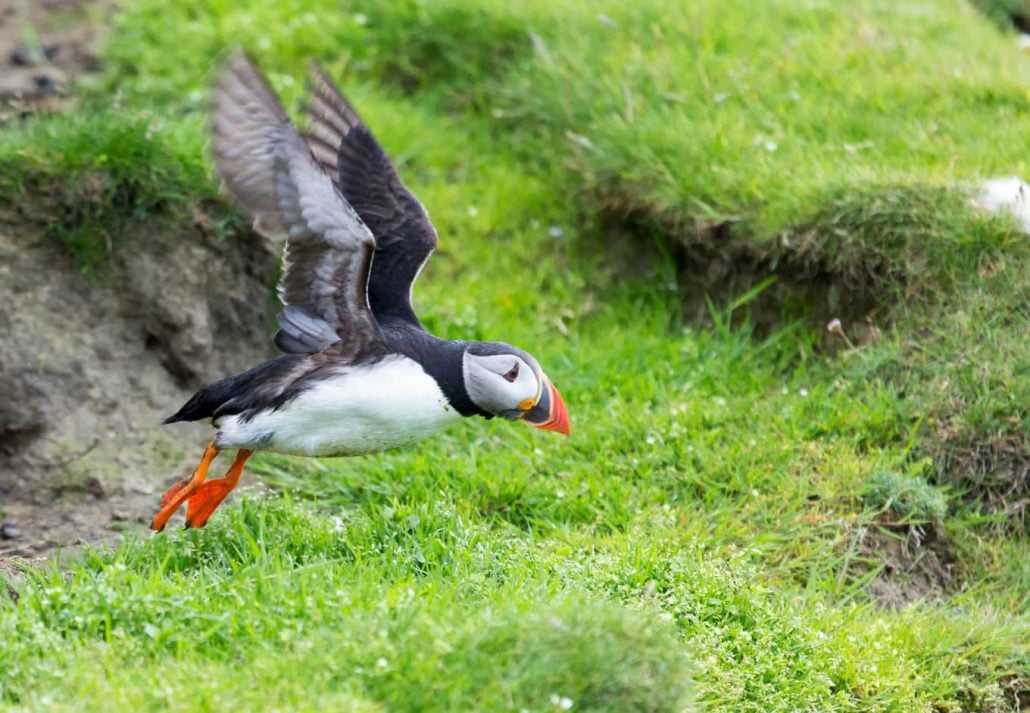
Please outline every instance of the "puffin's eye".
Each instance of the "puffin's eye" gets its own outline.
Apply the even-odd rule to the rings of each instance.
[[[519,364],[515,362],[515,364],[509,371],[502,375],[506,380],[513,383],[518,377],[519,373]]]

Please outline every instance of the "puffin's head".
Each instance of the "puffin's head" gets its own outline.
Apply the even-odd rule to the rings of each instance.
[[[521,420],[531,426],[568,435],[570,430],[567,409],[559,393],[544,374],[538,363],[530,354],[508,344],[492,342],[470,343],[463,354],[463,376],[465,389],[473,402],[485,412],[512,420]]]

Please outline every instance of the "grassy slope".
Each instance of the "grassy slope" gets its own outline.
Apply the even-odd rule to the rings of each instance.
[[[791,3],[644,3],[632,9],[545,3],[374,3],[340,14],[333,3],[296,0],[236,10],[230,4],[141,2],[122,14],[106,50],[123,104],[4,138],[0,188],[8,197],[56,178],[68,211],[54,224],[88,267],[102,259],[95,248],[132,206],[176,210],[213,192],[199,183],[204,86],[214,53],[232,40],[256,50],[284,95],[295,100],[307,56],[327,58],[432,213],[443,241],[416,295],[431,328],[446,337],[502,337],[535,352],[567,396],[576,429],[568,442],[506,424],[470,424],[414,450],[342,462],[262,458],[256,469],[293,493],[289,502],[257,498],[223,512],[206,530],[135,541],[73,565],[71,578],[43,577],[1,612],[0,695],[33,706],[221,708],[240,698],[253,706],[372,709],[383,700],[405,707],[559,710],[564,696],[578,709],[674,709],[690,676],[698,700],[735,709],[1001,707],[1026,680],[1030,575],[1027,540],[992,535],[955,493],[924,485],[943,476],[933,424],[945,423],[947,437],[995,435],[1025,445],[1025,378],[1026,241],[1001,222],[971,220],[950,187],[983,174],[1023,172],[1022,159],[1007,148],[1026,144],[1026,64],[987,23],[957,4],[867,2],[841,10]],[[665,234],[702,220],[734,219],[734,232],[760,246],[781,246],[783,235],[811,235],[801,249],[867,276],[878,259],[891,267],[883,290],[907,289],[917,297],[881,345],[833,362],[812,355],[813,334],[791,326],[758,343],[722,317],[713,330],[679,329],[672,265],[656,254],[649,274],[625,279],[595,215],[598,210],[633,211]],[[893,497],[918,518],[937,518],[942,494],[950,511],[932,527],[953,541],[966,581],[945,601],[892,614],[876,609],[858,573],[880,563],[859,544]],[[113,177],[80,231],[82,188],[96,172]]]

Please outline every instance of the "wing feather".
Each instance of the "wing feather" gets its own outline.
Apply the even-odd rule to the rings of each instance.
[[[411,290],[419,272],[437,245],[437,235],[422,204],[402,183],[390,159],[349,102],[321,68],[316,65],[312,69],[311,84],[306,110],[309,122],[304,138],[313,156],[374,235],[376,242],[376,256],[371,267],[368,292],[371,309],[379,321],[397,319],[422,328],[411,306]]]
[[[284,308],[278,318],[280,329],[275,341],[286,352],[314,353],[332,345],[341,355],[353,357],[383,341],[368,301],[368,277],[375,245],[373,234],[333,184],[291,122],[255,64],[244,54],[230,56],[213,91],[211,124],[212,148],[216,170],[244,212],[251,217],[259,230],[285,233],[284,267],[278,290]]]

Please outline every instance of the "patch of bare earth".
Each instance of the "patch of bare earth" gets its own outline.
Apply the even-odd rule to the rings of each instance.
[[[112,254],[104,276],[88,281],[74,265],[68,251],[47,236],[46,226],[53,221],[46,186],[36,185],[14,203],[0,210],[0,555],[32,556],[75,545],[113,542],[126,530],[141,529],[154,510],[160,492],[171,482],[188,475],[207,435],[204,426],[160,427],[161,420],[204,384],[253,365],[269,354],[270,290],[276,262],[269,248],[254,235],[214,236],[202,219],[173,227],[156,219],[136,226]],[[71,109],[69,86],[77,76],[97,68],[94,46],[100,26],[88,17],[105,6],[104,0],[0,0],[0,126],[41,112]]]
[[[113,541],[126,529],[141,529],[154,511],[160,493],[169,483],[188,475],[210,434],[203,424],[160,426],[163,418],[177,409],[199,386],[249,367],[269,355],[270,291],[276,260],[271,250],[254,234],[215,236],[201,226],[155,220],[137,225],[119,244],[102,279],[88,280],[76,268],[66,249],[47,236],[31,212],[46,213],[46,200],[27,210],[28,198],[16,214],[0,212],[0,360],[0,482],[0,554],[34,555],[81,543],[96,544]]]
[[[857,552],[849,576],[856,580],[867,580],[866,589],[871,597],[882,606],[889,609],[901,609],[918,602],[937,601],[958,590],[961,583],[962,574],[957,556],[951,544],[938,528],[932,525],[881,524],[861,526],[854,533],[853,549]]]

